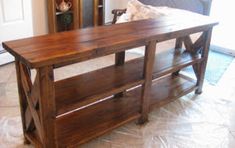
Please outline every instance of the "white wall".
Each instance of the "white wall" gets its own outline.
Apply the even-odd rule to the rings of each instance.
[[[230,53],[235,56],[235,44],[233,35],[235,34],[235,30],[234,25],[235,27],[235,22],[231,20],[235,19],[234,18],[235,10],[234,8],[235,2],[234,0],[222,0],[224,1],[218,0],[214,0],[212,1],[211,16],[218,20],[220,24],[213,29],[212,44],[215,45],[222,47],[226,50],[221,52]]]
[[[33,24],[33,32],[36,37],[36,35],[40,35],[47,34],[48,33],[48,29],[47,16],[47,0],[32,0],[32,8]]]
[[[119,9],[126,8],[126,3],[127,5],[128,0],[106,0],[106,4],[105,7],[106,5],[105,16],[105,22],[109,22],[112,21],[113,17],[113,15],[111,13],[112,10],[115,9]]]

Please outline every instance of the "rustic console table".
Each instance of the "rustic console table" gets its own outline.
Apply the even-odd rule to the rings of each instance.
[[[183,17],[178,15],[163,17],[159,19],[145,20],[121,24],[91,28],[36,37],[7,42],[3,43],[3,47],[15,57],[21,111],[24,135],[26,143],[31,143],[38,147],[52,148],[57,147],[73,147],[105,133],[132,120],[139,118],[139,123],[144,123],[148,118],[148,114],[152,107],[161,105],[169,102],[194,90],[199,94],[202,90],[204,75],[207,61],[212,29],[217,22],[208,17],[188,12],[185,12]],[[55,82],[53,70],[59,67],[78,62],[107,55],[116,53],[116,61],[115,65],[104,68]],[[168,40],[173,38],[177,38],[184,42],[186,50],[179,49],[169,50],[155,55],[156,43]],[[139,46],[146,46],[145,55],[146,56],[125,62],[125,50]],[[197,80],[190,78],[179,73],[180,69],[188,66],[193,66]],[[198,32],[203,32],[197,41],[193,43],[189,35]],[[31,80],[30,69],[36,69],[36,77],[34,81]]]

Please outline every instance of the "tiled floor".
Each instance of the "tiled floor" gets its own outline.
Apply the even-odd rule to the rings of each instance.
[[[134,121],[121,127],[82,146],[85,148],[130,148],[159,148],[157,147],[170,148],[231,148],[235,147],[235,100],[233,100],[235,97],[235,60],[230,66],[217,86],[204,85],[204,91],[202,95],[196,97],[193,92],[161,108],[156,108],[150,115],[150,122],[143,126],[136,125]],[[27,148],[32,146],[24,146],[22,143],[22,134],[18,100],[16,79],[14,67],[14,64],[9,64],[1,67],[0,68],[0,147],[3,148],[15,147],[20,148]],[[113,56],[109,56],[102,59],[98,59],[84,63],[74,65],[61,69],[56,70],[56,79],[61,79],[68,76],[83,72],[89,71],[101,66],[106,66],[113,63]],[[130,54],[129,58],[134,56]]]

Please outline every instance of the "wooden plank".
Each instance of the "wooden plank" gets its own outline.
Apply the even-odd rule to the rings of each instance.
[[[190,52],[190,53],[194,53],[194,50],[192,41],[189,35],[187,36],[185,36],[184,39],[184,43],[186,50]]]
[[[34,107],[36,111],[37,108],[38,106],[38,98],[39,94],[38,93],[38,89],[39,89],[37,81],[32,85],[32,87],[30,93],[30,97],[33,105],[33,109]],[[34,127],[33,126],[33,119],[29,108],[28,106],[25,113],[26,121],[26,128],[30,130],[30,128]],[[36,76],[36,80],[38,76],[38,75],[37,73]]]
[[[142,124],[148,121],[149,105],[150,102],[148,96],[149,95],[152,82],[152,76],[154,64],[155,55],[156,47],[156,41],[152,41],[146,46],[145,53],[144,62],[143,73],[144,81],[145,79],[143,86],[142,84],[141,97],[141,106],[140,113],[141,111],[141,116],[139,120],[139,123]],[[158,64],[157,62],[156,64]]]
[[[212,20],[208,17],[188,12],[190,15],[185,15],[185,19],[181,19],[176,16],[169,16],[163,17],[159,19],[144,20],[121,24],[112,25],[79,30],[43,36],[8,42],[3,42],[3,47],[15,56],[20,58],[25,63],[30,67],[38,67],[56,64],[60,64],[71,61],[76,62],[75,58],[78,60],[92,58],[109,54],[116,52],[121,49],[129,49],[126,48],[136,44],[143,45],[147,42],[152,40],[163,41],[184,36],[193,33],[204,31],[212,27],[218,23],[216,21]]]
[[[21,117],[22,124],[24,137],[24,142],[25,144],[29,144],[30,142],[26,136],[26,123],[25,119],[26,121],[25,113],[27,106],[27,102],[26,95],[24,93],[23,86],[21,78],[20,65],[20,61],[17,59],[15,59],[15,65],[16,69],[17,81],[18,89],[19,101],[20,105]]]
[[[115,64],[116,66],[120,66],[124,64],[125,62],[125,51],[121,52],[119,52],[115,54]]]
[[[183,68],[199,62],[202,61],[201,57],[199,56],[195,56],[188,52],[183,51],[177,52],[174,51],[174,49],[161,53],[156,55],[155,63],[154,65],[153,78],[158,78],[165,75],[179,70]]]
[[[124,65],[125,61],[125,51],[121,52],[115,53],[115,64],[116,66],[120,66]],[[114,97],[122,97],[124,95],[125,91],[122,92],[114,95],[116,96]]]
[[[140,117],[139,111],[141,103],[140,101],[141,95],[141,87],[128,91],[124,97],[118,99],[112,98],[105,100],[96,104],[74,112],[56,119],[56,129],[57,129],[59,145],[62,147],[71,146],[71,147],[76,145],[81,144],[91,139],[106,133],[115,128],[126,123],[134,120]],[[176,77],[172,77],[169,74],[168,76],[158,80],[158,82],[154,83],[149,96],[150,100],[151,107],[155,106],[159,106],[171,101],[181,96],[194,90],[196,86],[196,82],[189,78],[182,75]],[[184,87],[179,87],[182,85]]]
[[[177,75],[179,76],[174,76],[168,75],[159,79],[155,80],[152,84],[151,90],[148,97],[150,98],[150,109],[151,109],[165,105],[168,103],[169,103],[182,96],[191,92],[197,88],[196,84],[196,80],[194,80],[188,77],[181,74]],[[130,95],[132,96],[139,97],[141,94],[141,88],[139,88],[129,92]]]
[[[144,59],[140,58],[126,62],[123,66],[114,67],[116,66],[111,66],[95,71],[87,73],[70,78],[63,80],[55,82],[55,91],[57,115],[59,115],[78,108],[80,107],[109,96],[116,92],[120,92],[136,85],[143,83],[143,71]],[[194,57],[187,53],[175,53],[173,48],[162,53],[156,55],[155,63],[154,66],[153,79],[158,78],[162,76],[173,72],[183,68],[192,64],[198,63],[201,61],[200,57]]]
[[[38,114],[34,107],[34,106],[30,98],[28,96],[27,98],[28,106],[33,120],[37,131],[38,135],[40,139],[41,142],[43,139],[42,131],[43,132],[42,130],[44,129],[42,129],[40,119]]]
[[[186,49],[189,53],[194,54],[199,56],[198,49],[194,48],[195,44],[196,44],[197,47],[198,45],[198,44],[201,39],[200,40],[201,36],[194,44],[192,41],[190,36],[188,35],[189,36],[185,36],[184,39],[184,44]],[[192,66],[195,74],[198,80],[199,77],[198,74],[199,73],[198,70],[198,66],[199,65],[195,64],[193,65]]]
[[[202,52],[202,55],[203,61],[201,62],[198,74],[198,79],[197,84],[198,88],[195,93],[197,94],[201,94],[202,92],[202,88],[204,81],[205,74],[206,68],[208,57],[210,44],[212,32],[212,28],[208,30],[209,31],[204,32],[205,37],[206,41],[205,39]]]
[[[31,98],[32,84],[29,73],[28,74],[28,70],[27,68],[24,64],[20,63],[20,69],[22,84],[24,92],[24,93],[26,97],[27,102],[30,114],[29,115],[26,119],[28,118],[32,118],[31,121],[32,121],[32,119],[34,120],[34,124],[36,128],[38,135],[41,141],[43,137],[42,132],[42,130],[39,117],[37,112],[35,108],[34,109],[34,105]],[[24,120],[27,121],[29,120]],[[27,115],[26,113],[25,115]],[[28,125],[27,123],[26,125]]]
[[[84,74],[71,78],[56,82],[55,87],[57,115],[62,114],[67,112],[89,104],[99,100],[117,93],[122,92],[127,89],[134,87],[134,86],[142,84],[144,80],[143,79],[142,71],[141,67],[143,67],[142,63],[138,61],[133,61],[132,63],[128,63],[122,66],[112,66],[95,71]]]
[[[55,126],[56,109],[55,108],[55,98],[54,79],[54,75],[52,66],[48,67],[44,67],[39,69],[37,69],[38,76],[36,80],[39,85],[39,98],[40,118],[40,124],[41,122],[42,131],[41,131],[43,135],[42,141],[43,147],[53,148],[57,147],[56,139]]]
[[[32,83],[30,77],[30,73],[29,75],[28,70],[26,66],[22,63],[20,63],[20,66],[21,78],[24,89],[26,95],[30,93],[32,88]]]
[[[83,143],[91,139],[101,135],[128,122],[140,117],[139,111],[140,107],[140,100],[134,97],[128,97],[119,98],[119,99],[115,98],[109,99],[86,108],[72,113],[56,119],[56,129],[58,137],[58,140],[60,147],[65,147],[69,146]]]
[[[177,50],[181,49],[183,44],[183,38],[179,37],[181,38],[178,38],[176,39],[175,48]]]
[[[151,104],[150,108],[153,109],[156,107],[159,107],[167,104],[193,91],[197,88],[196,83],[196,81],[186,76],[180,74],[178,77],[165,77],[164,79],[160,79],[159,84],[158,83],[154,83],[151,89],[151,93],[149,97],[151,98]],[[167,84],[168,89],[165,89],[165,88]]]
[[[205,38],[204,32],[195,42],[193,45],[193,48],[196,50],[198,50],[202,48]]]

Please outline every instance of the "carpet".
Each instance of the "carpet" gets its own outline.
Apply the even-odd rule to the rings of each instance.
[[[220,53],[216,51],[213,51],[213,46],[211,46],[211,49],[210,49],[208,61],[205,75],[205,79],[208,83],[212,85],[216,85],[219,81],[221,77],[222,77],[224,73],[227,69],[228,67],[234,59],[234,57],[226,54]],[[192,67],[188,67],[182,70],[190,74],[194,74]]]

